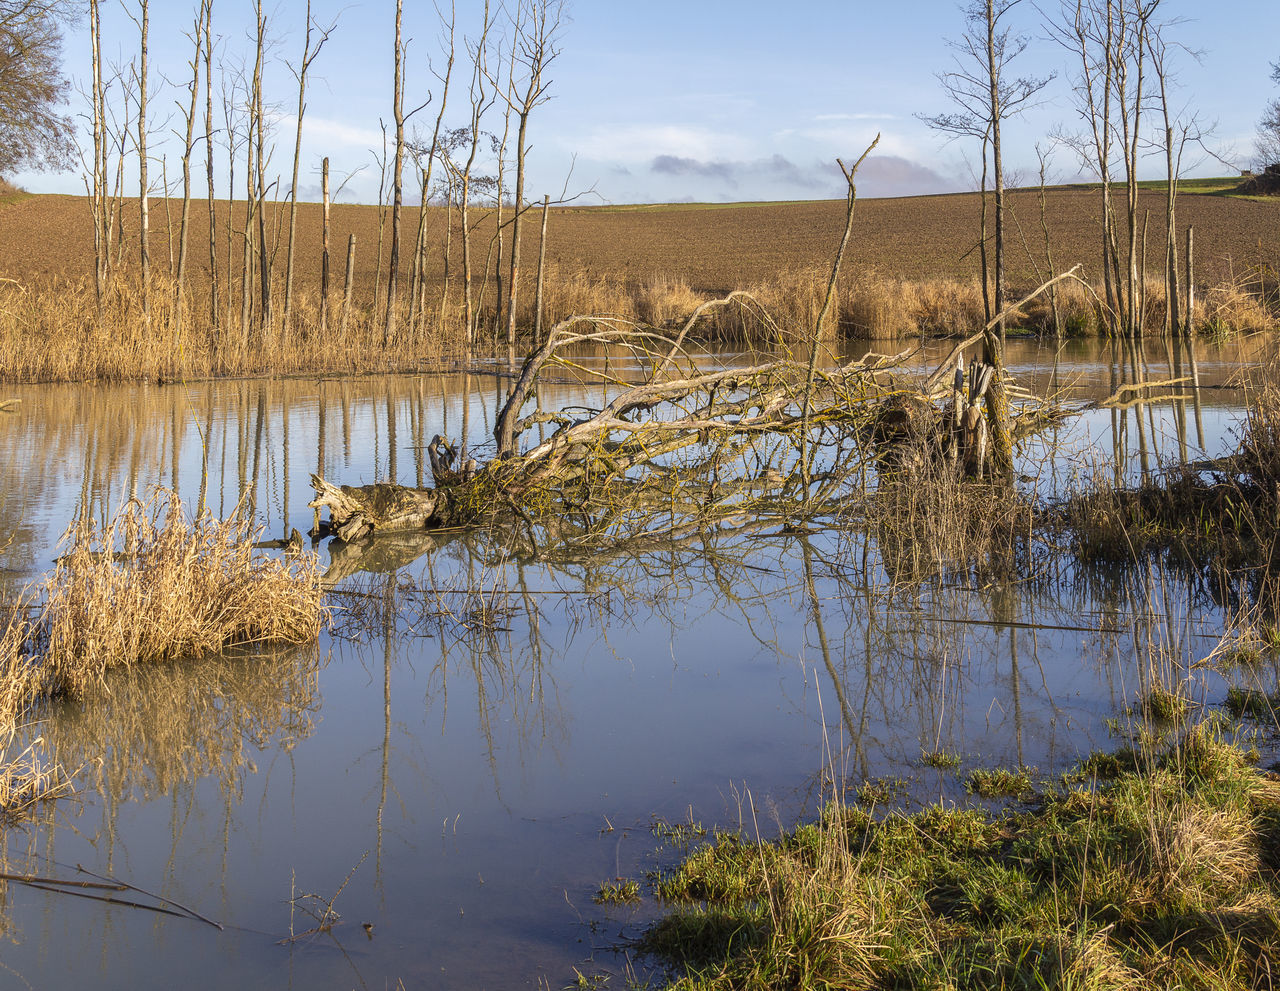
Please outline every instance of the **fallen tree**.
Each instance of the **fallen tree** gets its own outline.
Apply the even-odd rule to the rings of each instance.
[[[847,439],[869,424],[886,396],[914,391],[897,372],[912,352],[891,355],[871,354],[815,372],[813,390],[805,390],[807,365],[788,356],[750,364],[706,367],[684,349],[684,341],[700,316],[713,306],[756,305],[752,298],[740,293],[702,306],[675,336],[609,318],[574,317],[553,328],[546,343],[527,359],[496,421],[494,455],[484,466],[467,458],[458,469],[456,451],[437,435],[428,448],[435,486],[424,490],[384,484],[355,487],[334,485],[317,475],[311,478],[317,494],[310,506],[330,510],[329,532],[348,541],[365,534],[471,524],[500,513],[531,525],[547,508],[564,515],[700,508],[704,514],[715,504],[741,512],[743,500],[775,496],[798,487],[800,438],[808,435],[807,466],[814,484],[806,497],[816,502],[830,497],[827,487],[851,457]],[[538,376],[551,366],[578,374],[581,380],[605,385],[614,394],[597,409],[545,410],[538,402]],[[583,362],[583,349],[602,349],[640,373],[638,381]]]
[[[501,522],[534,547],[676,535],[766,513],[786,524],[834,510],[855,478],[865,493],[869,466],[908,469],[912,458],[948,458],[957,471],[981,477],[990,470],[989,455],[994,450],[997,471],[1007,476],[1013,431],[1000,362],[970,366],[967,392],[962,371],[964,349],[980,341],[990,347],[992,330],[1021,304],[1006,307],[980,334],[962,342],[923,383],[907,375],[904,367],[916,349],[840,361],[824,342],[823,327],[831,306],[856,202],[854,175],[874,144],[851,169],[841,163],[849,188],[845,228],[816,325],[801,336],[808,353],[795,354],[758,300],[743,291],[703,303],[675,333],[614,317],[574,316],[559,323],[526,359],[494,423],[492,456],[483,465],[437,435],[428,446],[435,487],[420,490],[387,484],[345,487],[312,475],[317,497],[308,505],[331,512],[325,532],[349,542],[367,535]],[[747,309],[774,334],[776,350],[741,363],[725,362],[687,347],[704,315],[727,306]],[[599,406],[543,409],[538,384],[549,368],[574,376],[586,393],[603,388]],[[1079,278],[1075,268],[1038,287],[1023,303],[1065,278]]]

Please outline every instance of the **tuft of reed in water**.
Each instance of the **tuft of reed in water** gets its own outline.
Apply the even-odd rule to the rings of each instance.
[[[206,515],[190,520],[176,494],[161,489],[146,502],[134,498],[104,527],[84,518],[72,524],[62,538],[66,550],[45,585],[44,605],[34,630],[50,687],[55,692],[83,695],[112,668],[149,664],[214,652],[235,644],[266,642],[301,644],[316,639],[326,613],[315,555],[301,555],[289,561],[260,555],[252,545],[261,532],[238,512],[221,521]]]
[[[182,657],[216,654],[233,645],[313,643],[328,615],[315,556],[305,553],[285,560],[263,556],[252,547],[261,531],[238,512],[221,521],[206,514],[192,520],[175,494],[161,490],[145,501],[132,499],[110,522],[100,527],[87,519],[75,522],[64,535],[65,552],[51,575],[28,601],[10,604],[0,618],[0,811],[8,812],[59,791],[66,778],[57,762],[43,760],[41,741],[31,740],[20,754],[11,753],[23,743],[19,723],[42,700],[57,696],[85,697],[102,684],[109,670],[142,668]]]

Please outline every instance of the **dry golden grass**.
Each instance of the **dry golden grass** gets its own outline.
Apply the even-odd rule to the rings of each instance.
[[[93,521],[78,520],[63,537],[68,549],[45,584],[45,602],[35,630],[51,690],[81,696],[100,683],[107,670],[216,652],[232,644],[267,642],[300,644],[316,639],[326,613],[315,555],[304,554],[289,562],[260,555],[252,546],[260,531],[237,512],[222,521],[207,516],[189,521],[177,496],[162,490],[147,503],[134,499],[101,530]]]
[[[460,274],[460,230],[453,230],[450,285],[444,292],[445,210],[430,206],[423,215],[427,246],[423,317],[384,345],[386,239],[379,259],[379,209],[344,204],[332,208],[330,330],[319,335],[320,210],[317,204],[300,205],[294,307],[289,327],[241,330],[238,228],[243,208],[216,203],[219,313],[216,327],[210,313],[207,205],[193,202],[187,292],[176,321],[170,281],[180,203],[157,199],[151,207],[154,285],[150,320],[144,319],[136,269],[136,204],[125,201],[125,264],[100,313],[92,289],[92,242],[87,201],[83,197],[31,196],[0,205],[0,378],[9,381],[188,377],[310,371],[351,372],[421,368],[463,354],[466,333]],[[547,326],[572,315],[601,314],[669,326],[705,299],[747,289],[762,305],[714,313],[704,326],[709,336],[763,341],[807,338],[820,310],[843,219],[843,202],[556,209],[551,217],[543,322]],[[974,244],[978,211],[976,194],[861,201],[828,332],[875,339],[972,332],[980,323],[983,309]],[[1280,266],[1280,216],[1278,204],[1190,194],[1183,197],[1179,223],[1197,226],[1198,283],[1216,288],[1201,293],[1196,324],[1218,334],[1276,326],[1259,297],[1276,302],[1276,271]],[[1047,217],[1059,271],[1079,262],[1097,282],[1096,193],[1066,188],[1049,191]],[[476,271],[472,297],[478,314],[476,348],[481,354],[505,351],[494,308],[497,273]],[[1094,299],[1065,284],[1058,295],[1067,333],[1095,333],[1101,326]],[[1010,245],[1009,274],[1012,295],[1043,281],[1033,252]],[[526,241],[518,318],[521,328],[532,327],[537,237]],[[343,263],[348,234],[358,243],[351,308],[345,332],[340,331]],[[483,269],[496,232],[493,211],[476,210],[476,254]],[[1025,229],[1039,227],[1037,197],[1029,192],[1010,197]],[[1164,326],[1162,290],[1153,282],[1148,291],[1147,330]],[[1030,305],[1023,323],[1037,329],[1053,329],[1047,299]],[[1161,243],[1159,191],[1146,191],[1153,220],[1147,243]],[[282,207],[268,208],[269,237],[275,243],[287,215]],[[273,290],[278,318],[283,296],[283,246]],[[415,236],[420,212],[410,207],[405,223],[409,241]],[[401,300],[408,296],[408,271],[401,275]],[[1152,270],[1163,260],[1151,249]]]
[[[100,686],[111,669],[143,667],[178,658],[216,654],[234,644],[299,644],[314,642],[327,615],[315,555],[303,554],[289,561],[261,556],[252,546],[261,532],[237,512],[223,521],[204,516],[190,521],[176,495],[161,491],[146,503],[133,499],[104,528],[81,520],[64,535],[68,549],[32,604],[39,612],[28,621],[26,603],[9,606],[0,635],[0,811],[31,802],[64,780],[58,765],[42,763],[38,741],[28,744],[21,754],[9,754],[19,739],[19,723],[41,699],[59,695],[84,697]]]

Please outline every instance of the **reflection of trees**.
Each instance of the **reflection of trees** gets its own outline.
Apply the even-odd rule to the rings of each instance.
[[[180,663],[142,666],[110,672],[105,687],[80,702],[51,702],[42,718],[27,731],[42,735],[59,762],[73,772],[76,791],[95,793],[102,820],[89,839],[103,847],[109,865],[118,842],[117,814],[124,803],[168,796],[173,802],[173,844],[176,852],[184,822],[200,807],[200,782],[213,779],[223,797],[224,843],[228,843],[246,776],[256,773],[262,755],[290,751],[313,734],[320,703],[318,676],[321,660],[314,646],[307,648],[245,649]],[[63,804],[44,810],[41,831],[0,830],[0,870],[41,874],[55,856]],[[0,899],[0,935],[6,925],[4,901]],[[75,823],[76,832],[86,832],[83,823]]]
[[[319,658],[314,648],[236,651],[183,663],[135,667],[109,679],[107,689],[76,705],[64,703],[43,729],[64,763],[85,768],[79,778],[114,803],[135,797],[146,800],[211,777],[225,793],[238,794],[245,775],[256,771],[254,756],[272,749],[288,751],[312,734],[319,705],[318,684]]]

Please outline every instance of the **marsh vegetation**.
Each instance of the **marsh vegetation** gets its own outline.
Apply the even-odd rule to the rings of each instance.
[[[1162,340],[1131,349],[1085,341],[1054,351],[1011,340],[1008,366],[1030,395],[1054,392],[1068,411],[1021,441],[1013,483],[965,481],[931,455],[880,465],[856,421],[815,425],[815,486],[832,490],[805,511],[802,478],[788,491],[743,446],[721,458],[718,481],[699,468],[714,443],[696,443],[646,466],[666,494],[657,510],[632,502],[634,484],[556,524],[538,501],[503,525],[322,542],[317,564],[289,557],[289,533],[313,526],[308,475],[431,486],[431,438],[440,432],[485,459],[510,381],[473,375],[203,383],[195,386],[21,387],[2,442],[19,472],[2,508],[15,537],[2,551],[10,593],[47,570],[68,517],[111,521],[119,494],[162,484],[220,520],[257,520],[264,533],[235,532],[279,547],[255,552],[325,588],[335,623],[312,648],[254,646],[112,671],[85,698],[47,698],[27,720],[14,756],[40,738],[38,767],[63,766],[76,797],[36,807],[34,819],[5,831],[6,873],[49,877],[50,857],[153,890],[212,919],[272,934],[260,942],[167,917],[148,967],[177,979],[199,954],[250,983],[372,983],[446,969],[446,987],[516,980],[499,957],[563,982],[580,973],[657,974],[662,965],[629,949],[659,910],[645,872],[672,872],[716,833],[739,835],[746,851],[806,823],[833,821],[829,803],[873,802],[872,817],[940,802],[949,822],[996,790],[1045,790],[1091,752],[1143,746],[1141,720],[1150,699],[1182,699],[1193,722],[1221,701],[1257,713],[1280,691],[1266,639],[1268,607],[1240,566],[1249,546],[1203,560],[1155,537],[1127,559],[1076,553],[1064,517],[1099,474],[1109,489],[1156,485],[1167,460],[1206,461],[1206,485],[1245,435],[1248,401],[1233,386],[1236,367],[1259,359],[1248,343],[1198,348],[1198,381],[1137,391],[1155,402],[1104,405],[1120,384],[1176,380],[1192,358],[1166,355]],[[654,358],[585,343],[538,377],[534,409],[599,409],[649,380]],[[100,974],[97,963],[41,959],[32,927],[66,918],[67,896],[10,882],[4,922],[19,941],[5,961],[25,975]],[[122,969],[118,952],[154,931],[139,909],[95,905],[83,939]],[[287,944],[291,899],[318,891],[320,907],[341,889],[325,929]],[[779,358],[691,349],[679,361],[717,375]],[[946,357],[940,348],[884,376],[917,385]],[[1155,768],[1189,722],[1175,722],[1145,745]],[[868,451],[835,481],[821,465],[856,443]],[[799,439],[772,440],[774,472],[796,463]],[[819,383],[866,355],[819,359]],[[987,844],[965,861],[981,874],[1000,850]],[[1009,831],[994,810],[975,838]],[[426,947],[406,937],[426,925],[442,936]],[[985,939],[977,929],[953,947],[962,956]],[[1011,929],[997,935],[1007,955],[1021,947]],[[1234,475],[1246,506],[1252,474]],[[540,443],[560,426],[528,427]],[[578,495],[609,493],[602,477]],[[672,526],[706,512],[707,526]],[[628,938],[609,936],[619,912]],[[477,940],[504,952],[476,956]]]

